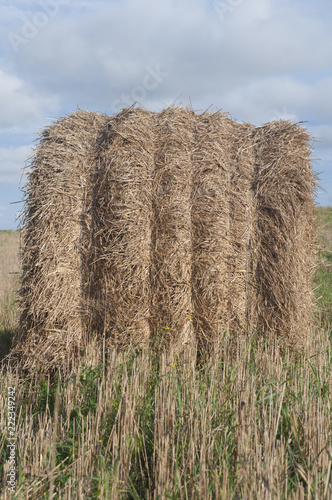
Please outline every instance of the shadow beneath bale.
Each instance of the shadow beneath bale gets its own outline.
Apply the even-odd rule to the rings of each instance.
[[[14,332],[12,328],[1,328],[0,331],[0,363],[2,363],[5,357],[9,354],[13,344],[13,339],[15,338],[16,332]]]

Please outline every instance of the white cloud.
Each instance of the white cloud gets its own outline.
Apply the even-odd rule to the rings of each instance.
[[[311,131],[313,136],[319,140],[318,146],[319,145],[319,150],[327,149],[329,153],[329,159],[332,160],[332,125],[323,124],[325,125],[313,126],[311,127]]]
[[[257,125],[265,122],[282,118],[297,121],[304,119],[305,117],[300,115],[302,107],[313,94],[313,90],[309,85],[288,76],[279,76],[260,79],[247,85],[241,85],[223,93],[222,100],[228,104],[237,118],[246,121],[250,121]]]
[[[228,3],[231,7],[222,20],[218,16],[213,1],[183,0],[179,2],[168,0],[157,2],[150,0],[127,0],[125,1],[101,2],[85,7],[85,2],[70,2],[60,8],[58,14],[36,33],[15,57],[20,71],[28,77],[29,82],[49,96],[57,95],[64,108],[93,107],[111,111],[111,103],[123,93],[131,93],[132,88],[139,84],[144,75],[146,65],[159,64],[167,69],[170,75],[158,88],[148,94],[142,104],[148,107],[154,102],[167,102],[183,94],[187,102],[190,96],[198,107],[214,104],[227,110],[228,101],[221,102],[220,96],[222,92],[240,93],[244,89],[269,78],[281,78],[296,73],[316,71],[330,67],[330,55],[332,51],[332,39],[328,20],[319,14],[319,7],[314,8],[309,3],[285,0],[256,0]],[[27,19],[32,20],[31,3],[26,15]],[[275,103],[265,102],[260,107],[275,107]],[[295,96],[297,101],[292,104],[295,110],[299,99]],[[318,0],[317,5],[323,6],[325,2]],[[270,97],[268,91],[261,101]],[[249,103],[251,110],[256,106]],[[286,105],[280,101],[279,107]]]
[[[26,160],[30,155],[32,150],[30,146],[21,146],[19,147],[12,147],[8,148],[2,147],[0,149],[0,182],[6,183],[5,182],[14,184],[17,186],[19,185],[22,175],[22,171],[25,165]]]
[[[46,107],[49,109],[56,109],[56,99],[43,97],[44,91],[38,92],[28,85],[21,79],[14,75],[6,73],[0,70],[0,126],[6,128],[14,127],[21,128],[25,125],[32,125],[40,122],[43,112]]]
[[[320,14],[324,1],[317,1],[314,12],[302,7],[303,3],[286,0],[254,0],[250,1],[244,0],[225,21],[221,26],[225,34],[225,40],[231,42],[224,47],[236,58],[235,65],[239,61],[243,66],[243,73],[248,74],[253,70],[257,76],[286,71],[292,73],[303,70],[309,71],[328,67],[332,44],[329,20]]]

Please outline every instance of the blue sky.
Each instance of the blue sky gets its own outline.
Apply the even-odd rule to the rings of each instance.
[[[0,229],[16,228],[15,217],[19,211],[22,194],[19,187],[23,185],[22,170],[30,154],[36,134],[58,116],[65,115],[79,108],[112,114],[123,107],[136,101],[147,109],[159,110],[176,100],[185,105],[190,103],[198,111],[212,106],[227,112],[240,121],[249,121],[257,125],[280,118],[305,122],[312,136],[321,139],[314,144],[313,167],[320,175],[322,190],[317,194],[320,205],[332,205],[332,8],[327,0],[306,1],[288,0],[104,0],[1,0],[0,12]]]

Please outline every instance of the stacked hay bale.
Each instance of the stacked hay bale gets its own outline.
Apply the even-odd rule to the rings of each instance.
[[[193,333],[192,320],[193,316],[192,285],[192,235],[191,218],[193,179],[193,169],[192,158],[194,142],[195,113],[189,109],[175,109],[169,108],[158,115],[156,125],[156,135],[155,172],[153,182],[153,211],[154,217],[151,242],[152,246],[152,272],[151,276],[152,298],[152,318],[154,331],[161,327],[166,331],[168,340],[175,346],[185,344],[193,339]]]
[[[311,279],[316,244],[313,195],[316,181],[310,165],[309,136],[302,127],[281,120],[259,127],[235,122],[220,112],[198,114],[187,108],[169,108],[160,113],[130,108],[113,117],[80,111],[53,124],[44,131],[32,162],[26,197],[22,236],[23,279],[22,284],[22,335],[18,349],[24,356],[27,367],[38,356],[43,366],[56,366],[67,361],[69,354],[76,353],[89,342],[91,334],[106,339],[111,346],[145,345],[162,333],[164,342],[180,350],[183,345],[197,341],[202,349],[208,349],[226,330],[232,338],[245,340],[255,331],[283,339],[286,345],[302,347],[310,330],[313,301]]]
[[[31,171],[26,189],[26,200],[23,218],[22,245],[21,251],[23,270],[21,293],[22,311],[19,343],[28,367],[35,364],[46,367],[66,363],[69,353],[75,356],[86,342],[86,334],[89,326],[88,285],[87,281],[89,252],[89,234],[91,203],[91,175],[94,169],[95,150],[100,132],[109,118],[104,115],[80,111],[61,119],[44,130],[31,163]]]
[[[125,111],[110,121],[104,129],[102,138],[99,145],[99,154],[96,160],[97,172],[90,189],[93,193],[93,220],[90,273],[90,288],[92,325],[91,332],[103,333],[111,342],[119,346],[134,345],[146,343],[150,335],[149,319],[150,315],[151,287],[150,280],[151,254],[152,199],[152,190],[154,170],[154,114],[139,109],[134,112]]]
[[[247,249],[248,199],[250,189],[250,175],[252,168],[252,148],[249,139],[252,127],[238,124],[220,113],[211,114],[205,113],[197,117],[193,172],[192,218],[193,236],[193,296],[195,304],[195,328],[200,344],[211,343],[222,330],[229,332],[237,332],[238,336],[245,331],[246,258]]]
[[[254,205],[253,209],[251,243],[252,252],[250,261],[251,269],[251,286],[254,293],[251,303],[253,322],[257,331],[264,331],[284,340],[287,345],[303,347],[310,332],[314,300],[312,284],[312,274],[316,243],[315,216],[314,211],[313,194],[316,178],[310,167],[310,150],[308,146],[310,139],[307,131],[298,125],[283,121],[269,123],[256,129],[253,137],[255,153],[255,166],[253,174],[253,191]]]

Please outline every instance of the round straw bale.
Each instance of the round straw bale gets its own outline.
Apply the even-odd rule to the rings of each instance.
[[[54,123],[43,132],[34,156],[27,186],[22,236],[22,257],[23,261],[21,335],[16,350],[22,354],[24,366],[30,368],[38,364],[43,370],[67,366],[94,335],[115,347],[142,346],[155,339],[179,351],[189,342],[207,350],[227,332],[233,345],[239,347],[254,333],[281,339],[285,345],[302,348],[310,332],[314,307],[312,282],[316,245],[316,230],[314,220],[314,198],[316,179],[310,164],[309,136],[305,129],[286,121],[273,122],[260,127],[235,122],[220,112],[199,114],[188,108],[168,108],[159,114],[129,107],[114,117],[79,111]]]

